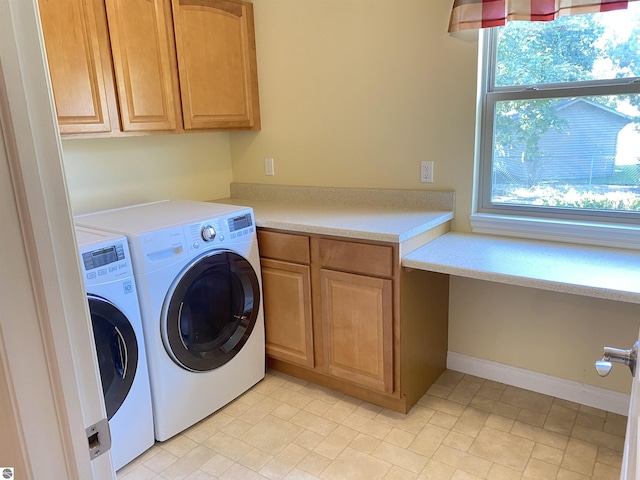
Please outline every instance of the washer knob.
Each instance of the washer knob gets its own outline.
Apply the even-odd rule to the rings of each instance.
[[[202,228],[201,235],[204,241],[208,242],[213,240],[216,236],[216,232],[214,228],[210,225],[206,225]]]

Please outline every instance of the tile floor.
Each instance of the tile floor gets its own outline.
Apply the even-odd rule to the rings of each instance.
[[[619,476],[626,421],[625,417],[498,383],[447,370],[407,415],[402,415],[273,371],[268,372],[265,379],[229,405],[168,441],[156,445],[118,472],[118,480],[261,480],[265,479],[388,480],[560,479],[564,480],[603,479],[618,480]]]

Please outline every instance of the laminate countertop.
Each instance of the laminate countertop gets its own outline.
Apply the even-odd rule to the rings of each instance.
[[[520,286],[640,304],[640,251],[511,238],[498,236],[448,232],[448,223],[453,217],[454,192],[274,186],[257,184],[231,184],[231,198],[212,200],[216,202],[253,207],[257,227],[368,240],[411,244],[410,248],[401,248],[402,266],[452,275]]]
[[[251,184],[232,184],[232,197],[212,200],[212,202],[253,207],[256,226],[312,234],[319,234],[357,239],[401,243],[406,242],[448,222],[453,218],[453,192],[438,192],[402,190],[348,189],[338,188],[271,186]]]
[[[496,236],[450,232],[417,249],[402,258],[402,266],[452,275],[520,286],[640,304],[640,251],[634,250],[607,248],[556,242],[528,240]]]

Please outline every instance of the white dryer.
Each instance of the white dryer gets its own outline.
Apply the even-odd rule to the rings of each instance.
[[[141,309],[149,367],[156,439],[164,441],[216,411],[240,395],[263,378],[265,373],[265,347],[263,314],[261,306],[261,282],[258,249],[252,208],[182,200],[166,200],[76,217],[78,224],[126,235],[131,249]]]
[[[118,470],[152,446],[155,442],[150,387],[140,311],[132,265],[126,237],[76,226],[76,234],[82,271],[90,312],[104,398],[111,434],[112,445],[111,449],[113,465]]]

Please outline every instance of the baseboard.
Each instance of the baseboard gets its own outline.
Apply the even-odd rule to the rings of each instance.
[[[540,373],[504,364],[450,351],[447,356],[447,368],[456,371],[484,378],[502,383],[555,397],[626,416],[629,408],[630,395],[601,388]]]

